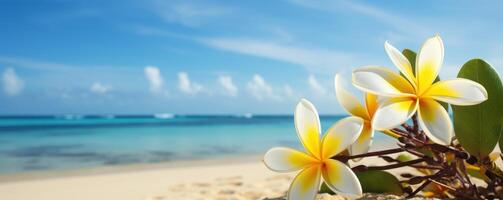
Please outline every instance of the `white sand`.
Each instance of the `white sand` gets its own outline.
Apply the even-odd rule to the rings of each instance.
[[[294,174],[280,174],[269,171],[261,161],[261,155],[256,156],[192,161],[179,161],[155,164],[143,164],[68,171],[46,172],[27,173],[10,175],[0,175],[0,200],[116,200],[175,199],[259,199],[263,197],[276,197],[284,195]],[[361,160],[362,163],[375,165],[386,164],[381,159],[375,158]]]
[[[244,182],[251,182],[265,178],[273,175],[273,173],[266,169],[260,161],[260,157],[249,157],[250,161],[245,161],[238,159],[224,159],[208,161],[189,161],[170,163],[166,163],[163,169],[155,169],[163,166],[161,165],[150,166],[138,165],[119,167],[115,167],[115,172],[107,172],[112,170],[103,168],[101,173],[99,169],[95,170],[85,170],[53,173],[6,176],[0,177],[0,199],[9,200],[69,200],[110,199],[133,200],[141,200],[150,197],[165,194],[169,187],[182,183],[201,182],[211,182],[219,178],[226,177],[242,177]]]
[[[170,199],[260,199],[264,197],[278,197],[284,195],[295,173],[291,174],[279,174],[268,170],[262,163],[259,156],[231,158],[195,161],[181,161],[157,164],[135,165],[61,172],[37,173],[0,176],[0,199],[13,200],[84,200],[117,199],[121,200]],[[369,164],[385,164],[382,160],[375,158],[360,161]]]

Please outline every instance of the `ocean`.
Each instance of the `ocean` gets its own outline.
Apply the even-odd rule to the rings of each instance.
[[[125,115],[78,115],[44,116],[6,116],[0,117],[0,173],[13,173],[33,171],[89,168],[101,166],[140,163],[150,163],[180,160],[202,159],[219,157],[262,154],[273,146],[284,146],[296,148],[301,148],[295,130],[293,122],[293,116],[279,115],[270,115],[264,116],[247,114],[243,115],[216,116],[208,115],[184,115],[160,114],[156,115],[129,116]],[[321,116],[321,122],[323,131],[343,116]],[[384,137],[377,133],[376,137]]]

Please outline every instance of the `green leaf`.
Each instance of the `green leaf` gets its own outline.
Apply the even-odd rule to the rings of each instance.
[[[500,130],[500,134],[499,147],[501,152],[503,152],[503,129],[501,132]],[[503,120],[501,122],[503,125]]]
[[[399,162],[404,162],[409,161],[413,159],[410,155],[404,154],[399,154],[401,155],[397,156],[396,160],[401,161]]]
[[[503,86],[497,72],[487,63],[480,59],[472,59],[463,65],[458,75],[459,78],[464,78],[472,80],[479,83],[484,86],[488,93],[488,100],[480,104],[472,106],[452,106],[453,109],[454,127],[456,135],[461,145],[471,154],[481,159],[486,157],[494,148],[500,137],[500,135],[503,130]]]
[[[358,178],[362,187],[363,192],[374,193],[387,193],[399,195],[403,194],[403,190],[400,183],[396,177],[389,173],[385,171],[373,171],[355,172]],[[327,193],[332,195],[335,194],[326,184],[327,183],[322,183],[319,193]]]
[[[334,192],[328,187],[326,183],[323,182],[320,189],[319,193],[327,193],[331,195],[333,195],[336,193]]]
[[[415,70],[416,58],[417,54],[413,51],[409,49],[404,49],[402,52],[402,53],[409,61],[412,67],[412,71],[414,74],[415,76]]]
[[[384,171],[365,171],[363,172],[357,172],[356,174],[359,180],[363,190],[363,192],[374,193],[387,193],[399,195],[403,194],[403,190],[400,183],[397,178],[388,172]]]
[[[415,67],[417,54],[413,51],[409,49],[404,49],[402,52],[402,53],[409,61],[412,67],[412,71],[415,76]],[[449,109],[449,104],[448,104],[444,102],[438,102],[448,111]],[[440,77],[438,75],[434,81],[434,83],[440,81]],[[403,76],[404,76],[401,72],[399,73]]]
[[[486,179],[485,175],[482,174],[480,170],[478,170],[471,168],[467,168],[466,170],[469,175],[479,179],[484,180]]]

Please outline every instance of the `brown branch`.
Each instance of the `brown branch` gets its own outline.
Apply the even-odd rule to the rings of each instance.
[[[401,145],[399,143],[399,146],[405,150],[405,151],[418,157],[422,157],[422,158],[426,157],[426,155],[417,151],[411,149],[406,147],[407,146]]]
[[[436,166],[420,165],[411,165],[410,167],[421,169],[426,169],[439,170],[443,169],[442,167]]]
[[[362,154],[352,155],[337,155],[331,158],[338,160],[342,162],[343,161],[345,162],[350,159],[360,158],[376,156],[384,155],[402,152],[405,151],[401,148],[394,148],[396,149],[391,149],[380,151],[370,152]]]
[[[486,169],[486,173],[488,174],[492,174],[491,175],[496,177],[500,179],[503,179],[503,175],[502,177],[501,175],[497,173],[492,171],[492,169]]]
[[[423,159],[415,159],[417,160],[412,160],[389,165],[381,166],[362,166],[364,165],[357,166],[352,169],[355,171],[362,171],[381,170],[385,170],[403,167],[408,166],[426,161]]]
[[[419,127],[417,119],[417,113],[412,116],[413,127],[413,131],[415,135],[419,135]]]
[[[420,140],[416,138],[415,139],[416,135],[411,135],[408,133],[406,133],[404,134],[403,130],[398,129],[394,128],[396,129],[392,129],[392,132],[397,133],[398,135],[398,133],[402,134],[403,138],[402,137],[401,141],[406,140],[411,140],[416,143],[422,146],[428,144],[424,141]]]
[[[406,129],[407,131],[412,132],[415,130],[409,125],[405,123],[401,125],[403,126],[402,127]]]
[[[401,135],[403,137],[408,137],[409,133],[397,128],[393,128],[395,129],[391,129],[389,130],[396,134]]]
[[[471,187],[476,188],[476,186],[472,183],[470,178],[469,177],[467,173],[466,167],[465,167],[464,163],[460,163],[460,161],[458,161],[458,163],[460,167],[458,168],[460,172],[461,171],[462,174],[461,175],[465,177],[466,180],[470,186]]]
[[[479,190],[472,182],[464,164],[465,161],[470,163],[469,154],[460,146],[448,145],[446,146],[432,143],[420,128],[418,121],[418,116],[415,115],[411,118],[412,124],[402,124],[402,127],[387,130],[389,134],[397,136],[399,148],[371,152],[355,155],[338,155],[331,158],[344,162],[346,162],[351,159],[369,157],[380,157],[389,163],[382,166],[373,166],[359,165],[352,168],[353,172],[358,172],[376,170],[386,170],[404,167],[410,167],[418,169],[424,169],[435,170],[433,175],[411,177],[405,181],[412,185],[420,185],[413,192],[412,188],[409,192],[409,197],[416,195],[431,183],[433,183],[447,190],[455,192],[452,194],[459,198],[482,198],[491,197],[492,193],[497,193],[492,186],[501,184],[502,175],[489,170],[485,173],[489,176],[494,177],[493,181],[488,183],[488,186],[484,189]],[[387,155],[401,152],[407,152],[417,157],[413,160],[401,162]],[[451,163],[447,158],[451,155],[454,155],[455,162]],[[424,154],[422,149],[429,152]]]
[[[448,189],[452,191],[456,191],[456,189],[445,184],[437,181],[430,178],[431,179],[427,179],[430,181],[436,184]]]
[[[420,191],[426,187],[430,182],[431,184],[431,182],[429,179],[427,180],[414,191],[406,197],[408,198],[413,197],[415,195]]]
[[[462,159],[468,159],[469,155],[469,154],[463,151],[453,148],[453,147],[436,144],[425,144],[430,147],[431,147],[431,149],[436,151],[444,153],[446,152],[450,152],[454,153],[455,156]]]

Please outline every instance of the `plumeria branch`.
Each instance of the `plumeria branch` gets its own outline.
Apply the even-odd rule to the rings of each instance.
[[[415,164],[420,163],[425,161],[425,159],[414,159],[416,160],[412,160],[398,163],[389,165],[381,166],[370,166],[360,165],[353,168],[352,167],[353,171],[363,171],[382,170],[386,170],[404,167],[408,166],[412,166],[411,167]]]
[[[384,155],[397,153],[402,152],[405,150],[401,148],[396,148],[394,149],[384,150],[380,151],[370,152],[362,154],[352,155],[338,155],[331,158],[334,159],[338,160],[342,162],[346,162],[351,159],[362,158],[366,157],[379,156]]]
[[[499,76],[490,65],[479,59],[475,59],[466,63],[458,74],[459,79],[441,80],[437,76],[444,60],[444,44],[439,35],[427,39],[417,54],[407,49],[401,52],[386,41],[385,46],[386,52],[400,73],[381,67],[363,67],[352,71],[352,84],[365,93],[365,104],[361,104],[356,97],[344,88],[341,75],[336,75],[334,82],[336,97],[341,105],[351,116],[341,119],[328,130],[322,138],[318,113],[313,104],[304,99],[299,100],[294,113],[296,131],[307,153],[280,147],[269,150],[264,157],[264,162],[271,170],[282,171],[303,168],[292,184],[288,193],[288,199],[315,199],[319,180],[323,180],[337,192],[342,185],[347,195],[360,196],[368,186],[362,187],[356,172],[375,171],[367,173],[373,177],[386,176],[411,197],[422,191],[427,195],[443,198],[478,199],[503,199],[503,171],[494,166],[494,156],[488,156],[486,151],[492,148],[479,143],[473,144],[465,141],[478,140],[483,133],[486,141],[491,141],[493,146],[499,139],[488,130],[481,132],[471,131],[483,127],[492,127],[500,124],[499,118],[492,115],[492,109],[501,107],[498,94],[501,90]],[[397,139],[397,148],[368,152],[375,131],[384,129],[383,133]],[[453,113],[460,116],[461,122],[472,118],[476,123],[466,123],[470,126],[459,125],[459,120],[451,121],[445,105],[468,106],[480,104],[486,100],[486,106],[466,110],[453,107]],[[350,160],[356,161],[367,157],[377,157],[389,163],[379,166],[359,165],[348,170],[342,166]],[[398,169],[403,167],[415,168],[418,173],[410,173],[400,174],[403,180],[397,180],[391,175],[378,170]],[[483,187],[475,185],[473,180],[474,176],[483,178],[487,186]],[[479,113],[483,113],[484,123],[479,123]],[[392,158],[397,152],[407,156]],[[489,99],[488,93],[495,94],[495,98]],[[311,174],[321,174],[322,179]],[[454,129],[460,134],[454,135]],[[403,122],[410,119],[410,123]],[[404,123],[398,127],[394,125]],[[344,155],[349,152],[353,155]]]
[[[424,189],[427,185],[431,183],[431,180],[429,179],[427,180],[415,190],[407,196],[410,197],[411,197],[415,195],[420,191]]]
[[[412,125],[406,124],[401,125],[402,128],[396,128],[385,131],[397,136],[398,144],[398,148],[389,149],[353,155],[338,155],[331,158],[342,162],[347,162],[352,159],[356,159],[370,157],[379,157],[392,164],[380,166],[373,166],[359,165],[352,168],[353,171],[358,172],[377,170],[387,170],[405,167],[411,167],[420,170],[428,170],[432,174],[427,174],[423,176],[417,176],[410,174],[405,174],[401,177],[408,178],[401,182],[411,186],[420,184],[415,190],[409,189],[409,196],[413,196],[426,189],[429,184],[434,184],[438,187],[445,189],[444,193],[456,197],[467,199],[478,199],[492,197],[498,195],[496,189],[497,185],[503,183],[503,179],[500,174],[494,172],[486,166],[485,175],[492,178],[485,193],[482,193],[472,181],[467,171],[465,163],[475,163],[474,159],[459,145],[443,145],[432,143],[420,128],[418,124],[416,114],[412,118]],[[396,160],[388,155],[404,152],[409,153],[417,158],[405,161]]]

